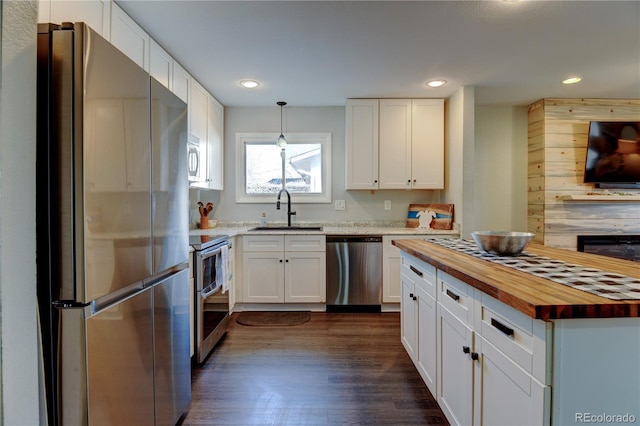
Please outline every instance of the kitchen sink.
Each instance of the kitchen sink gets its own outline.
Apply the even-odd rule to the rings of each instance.
[[[288,226],[262,226],[249,229],[249,231],[322,231],[324,227],[318,226]]]

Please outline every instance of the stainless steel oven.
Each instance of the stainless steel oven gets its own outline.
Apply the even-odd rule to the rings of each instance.
[[[202,365],[214,347],[226,332],[229,319],[229,302],[228,291],[225,287],[230,277],[228,250],[231,246],[227,234],[217,236],[203,236],[191,237],[190,243],[194,249],[194,320],[195,324],[194,349],[194,365]]]

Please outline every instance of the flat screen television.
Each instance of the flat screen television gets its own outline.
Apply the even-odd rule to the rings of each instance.
[[[594,183],[603,188],[640,188],[640,122],[613,122],[591,121],[589,127],[587,150],[584,177],[584,183]]]

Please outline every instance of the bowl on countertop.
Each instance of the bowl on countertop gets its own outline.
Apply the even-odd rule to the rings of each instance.
[[[515,256],[521,253],[529,244],[534,239],[535,233],[523,232],[491,231],[475,231],[470,233],[479,248],[487,252],[504,256]]]

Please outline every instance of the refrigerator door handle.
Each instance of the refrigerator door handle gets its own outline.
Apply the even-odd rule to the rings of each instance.
[[[145,288],[152,287],[164,281],[169,277],[174,274],[184,269],[188,269],[189,265],[188,260],[171,268],[167,269],[148,278],[143,280],[143,287]]]
[[[90,302],[85,308],[85,319],[87,319],[113,307],[142,293],[149,288],[142,286],[142,283],[137,283],[119,292],[113,293],[101,298],[96,299]]]
[[[57,199],[51,201],[59,208],[49,210],[52,217],[52,227],[49,237],[55,248],[51,251],[57,258],[52,260],[52,265],[58,264],[59,271],[54,271],[53,276],[60,282],[54,283],[59,293],[54,297],[58,300],[84,302],[84,266],[82,261],[76,259],[83,254],[83,215],[76,210],[78,206],[83,206],[82,173],[76,172],[82,169],[82,150],[77,148],[82,144],[82,136],[77,133],[75,126],[77,119],[73,107],[79,100],[75,89],[76,61],[75,56],[74,31],[53,31],[51,35],[53,54],[56,60],[52,62],[51,74],[57,77],[57,85],[51,96],[51,108],[59,118],[59,123],[51,134],[51,151],[49,160],[52,168],[50,174],[52,194],[58,194]]]

